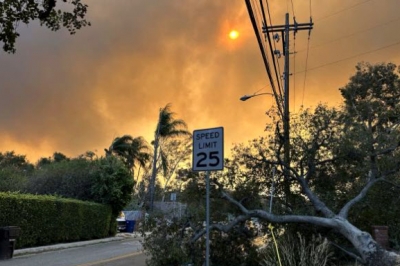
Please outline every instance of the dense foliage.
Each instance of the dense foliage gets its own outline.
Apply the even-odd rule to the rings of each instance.
[[[77,158],[78,159],[64,160],[47,164],[42,163],[40,168],[36,169],[29,178],[27,189],[28,193],[45,195],[48,194],[53,194],[68,198],[73,198],[81,200],[92,200],[92,187],[96,179],[96,162]]]
[[[112,218],[112,210],[108,205],[61,198],[52,196],[43,196],[14,193],[7,193],[1,192],[0,197],[1,214],[0,217],[0,226],[17,226],[21,228],[21,234],[17,242],[17,247],[26,247],[44,245],[65,242],[93,239],[107,237],[111,233],[115,232],[115,225]]]
[[[53,158],[43,158],[39,160],[36,170],[31,167],[26,170],[28,164],[26,161],[20,162],[21,157],[25,160],[24,156],[16,155],[12,152],[8,152],[8,159],[2,161],[0,155],[0,164],[4,164],[0,171],[0,191],[16,191],[33,194],[46,195],[56,195],[60,197],[89,201],[110,205],[115,217],[126,206],[131,199],[133,191],[134,183],[133,177],[123,163],[118,158],[111,156],[104,158],[95,159],[82,156],[71,159],[60,153],[54,153]],[[13,156],[16,160],[10,160]],[[17,160],[18,164],[14,163]]]
[[[108,157],[106,158],[102,158],[96,162],[95,181],[91,188],[92,198],[94,201],[109,205],[112,207],[113,215],[117,216],[120,211],[128,204],[131,199],[134,183],[134,181],[128,170],[121,161],[114,157]]]

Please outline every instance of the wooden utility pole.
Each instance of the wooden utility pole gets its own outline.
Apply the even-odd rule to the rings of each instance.
[[[290,192],[289,176],[290,156],[290,123],[289,100],[289,78],[290,74],[289,65],[289,58],[290,54],[289,49],[289,32],[293,31],[295,35],[299,30],[307,30],[311,31],[313,27],[313,23],[311,19],[309,23],[297,23],[295,19],[293,24],[289,24],[289,15],[290,14],[286,13],[285,18],[285,25],[275,26],[263,27],[263,33],[267,34],[276,32],[281,33],[281,37],[283,46],[283,54],[285,58],[284,73],[283,72],[284,86],[284,107],[283,105],[284,112],[283,116],[284,138],[284,175],[286,180],[285,185],[286,202],[288,205],[288,196]]]

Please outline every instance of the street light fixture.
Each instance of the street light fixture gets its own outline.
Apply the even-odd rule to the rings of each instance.
[[[240,99],[241,101],[245,101],[251,98],[261,95],[269,95],[273,96],[275,94],[271,93],[258,93],[260,94],[246,95],[242,96]]]

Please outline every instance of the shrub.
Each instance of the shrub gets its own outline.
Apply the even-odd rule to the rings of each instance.
[[[181,234],[181,228],[179,223],[170,223],[168,220],[164,219],[160,216],[151,215],[146,222],[146,229],[142,228],[144,230],[151,230],[151,234],[146,236],[143,246],[147,254],[150,254],[149,259],[145,262],[150,266],[175,265],[184,265],[184,263],[191,261],[189,248],[188,241],[188,235],[184,234]]]
[[[22,231],[21,235],[17,241],[17,248],[25,247],[45,245],[56,243],[85,240],[107,237],[112,223],[112,214],[109,206],[91,202],[86,202],[50,196],[43,196],[14,193],[0,193],[0,203],[1,209],[0,226],[19,226]]]
[[[146,223],[152,225],[151,234],[145,237],[144,247],[147,253],[150,255],[146,265],[153,266],[176,265],[185,265],[189,263],[196,265],[202,265],[205,258],[205,234],[194,243],[190,243],[195,231],[189,227],[189,220],[169,220],[158,217],[147,219]],[[252,237],[248,237],[239,228],[235,228],[228,234],[216,231],[210,231],[210,264],[222,266],[241,265],[258,265],[260,258],[257,252],[257,247],[253,244]],[[201,224],[195,230],[204,229]]]
[[[91,200],[92,196],[91,189],[95,182],[96,178],[96,167],[94,162],[77,158],[79,159],[65,160],[44,165],[40,168],[34,171],[29,179],[27,191],[32,194],[51,195],[55,194],[67,198],[72,198],[82,200]]]
[[[119,159],[113,156],[99,159],[96,163],[95,181],[91,189],[92,196],[92,200],[101,203],[111,205],[114,217],[117,217],[119,213],[129,202],[133,193],[134,181],[129,171]]]
[[[117,217],[118,213],[127,205],[131,198],[134,185],[133,179],[125,165],[118,159],[113,156],[102,158],[93,161],[80,158],[69,160],[63,160],[59,162],[54,162],[43,166],[35,171],[29,179],[27,191],[32,194],[51,195],[56,195],[68,198],[72,198],[80,200],[91,201],[109,205],[111,206],[114,217]]]
[[[26,187],[27,179],[27,175],[25,171],[17,168],[8,166],[0,169],[0,192],[17,191],[25,191]]]

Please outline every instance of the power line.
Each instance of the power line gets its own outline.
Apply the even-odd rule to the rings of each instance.
[[[261,38],[261,33],[260,35],[259,28],[260,28],[255,18],[252,4],[251,4],[250,0],[245,0],[245,1],[253,27],[256,34],[257,41],[259,45],[262,56],[267,73],[268,77],[270,81],[272,90],[274,94],[278,109],[278,110],[283,118],[283,113],[281,101],[278,98],[274,81],[272,75],[271,71],[270,66],[266,52],[264,48],[263,42]]]
[[[279,60],[277,60],[274,51],[276,50],[275,43],[276,42],[271,42],[271,39],[269,34],[268,32],[266,33],[267,37],[269,46],[271,57],[273,61],[276,79],[278,84],[279,94],[280,98],[282,98],[282,88],[279,77],[280,75],[280,71]],[[272,25],[272,21],[269,6],[268,1],[266,1],[268,16],[270,25]],[[262,3],[262,0],[260,0],[260,3],[263,14],[264,19],[265,23],[265,29],[267,29],[266,17],[265,16],[264,7]],[[274,50],[272,47],[271,43],[273,43],[274,47]],[[276,65],[276,64],[278,64],[278,71]]]
[[[372,0],[367,0],[362,2],[361,2],[348,7],[344,9],[340,10],[336,12],[320,18],[316,19],[316,22],[319,22],[326,19],[341,13],[347,11],[356,7],[363,4],[371,1]]]
[[[263,4],[261,0],[259,1],[259,5],[255,2],[257,1],[252,0],[251,3],[252,11],[254,14],[256,21],[256,22],[261,21],[262,25],[262,27],[257,23],[257,29],[260,36],[264,34],[260,29],[262,30],[268,24],[267,22],[267,18],[266,18]],[[273,53],[273,49],[269,46],[271,60],[273,60],[274,71],[276,76],[276,79],[274,79],[277,83],[279,95],[279,98],[282,98],[282,92],[281,85],[279,77],[280,73],[280,69],[279,62],[275,57]],[[268,47],[266,37],[264,42],[260,45],[260,49],[263,49],[266,55],[267,55]],[[270,24],[272,24],[271,19],[271,14],[270,16],[268,1],[267,3],[267,7]],[[271,42],[268,42],[268,44],[273,43],[275,48],[275,43]],[[264,36],[269,38],[271,37],[266,35]],[[269,55],[267,56],[267,60],[268,60]],[[278,67],[275,66],[278,65]]]
[[[280,78],[278,78],[282,76],[281,72],[281,68],[279,62],[279,60],[276,60],[277,61],[278,69],[277,78],[279,85],[279,90],[280,96],[282,99],[283,95],[282,86],[280,82]],[[268,12],[269,24],[272,25],[272,22],[270,10],[268,1],[266,1],[267,10]],[[275,51],[277,50],[275,42],[273,42],[274,50]],[[274,53],[270,55],[272,56],[276,59],[276,57],[275,53]]]
[[[293,95],[294,109],[295,111],[296,101],[296,63],[296,31],[294,31],[293,36],[293,58],[294,56],[293,61],[294,61],[293,66]],[[295,12],[294,7],[293,0],[291,0],[292,14],[294,23],[296,23]]]
[[[310,46],[310,40],[311,32],[310,30],[308,34],[307,49],[306,57],[305,68],[306,69],[305,71],[303,83],[303,92],[302,97],[301,106],[303,106],[305,94],[306,83],[307,75],[308,62]],[[311,0],[310,1],[310,21],[312,21],[312,11]]]
[[[400,41],[394,43],[369,51],[361,53],[345,58],[331,62],[318,66],[307,69],[297,72],[298,73],[302,73],[306,71],[310,71],[321,68],[327,66],[335,64],[341,62],[364,55],[372,53],[389,48],[400,44]]]
[[[294,52],[293,54],[294,58],[293,69],[293,90],[294,106],[294,112],[296,109],[295,110],[296,102],[296,39],[294,36],[293,44],[294,42],[293,47]]]
[[[301,106],[303,106],[305,93],[306,84],[307,74],[308,61],[309,55],[310,39],[310,33],[309,35],[307,45],[307,51],[305,64],[305,68],[306,70],[304,71],[305,75],[304,73],[303,90],[303,94],[302,99]]]
[[[291,0],[291,4],[292,8],[293,17],[295,17],[295,13],[294,8],[293,0]]]
[[[331,43],[339,41],[343,39],[357,35],[377,28],[382,27],[386,25],[390,24],[396,21],[400,20],[400,17],[388,21],[380,24],[377,24],[371,27],[357,31],[354,32],[343,36],[339,38],[335,39],[319,44],[312,46],[311,49],[317,48],[322,46],[327,45]],[[304,48],[298,51],[299,53],[304,51],[309,48]]]
[[[256,13],[258,14],[257,19],[257,21],[260,21],[262,18],[262,14],[259,6],[256,5],[258,4],[255,4],[254,5],[254,1],[256,3],[256,1],[257,0],[252,0],[253,4],[252,5],[253,6],[255,6],[255,10],[257,11]]]
[[[272,73],[268,55],[267,51],[268,49],[266,43],[266,39],[265,42],[261,41],[261,36],[265,33],[261,31],[267,23],[266,22],[265,12],[261,0],[259,6],[253,1],[250,2],[246,1],[246,4],[250,4],[250,8],[248,5],[249,13],[252,13],[255,18],[254,22],[252,19],[253,26],[256,33],[262,55],[269,79],[270,79],[271,87],[275,95],[276,100],[277,104],[282,111],[282,105],[280,99],[283,97],[280,97],[281,93],[279,78],[273,79],[272,77]],[[273,62],[275,74],[277,71],[275,62],[273,55],[271,55]],[[276,90],[275,83],[276,79],[278,88]],[[263,23],[262,27],[260,26],[259,22]],[[276,94],[278,89],[279,94],[280,95]],[[261,17],[257,17],[258,14]],[[270,46],[270,51],[272,50]]]

